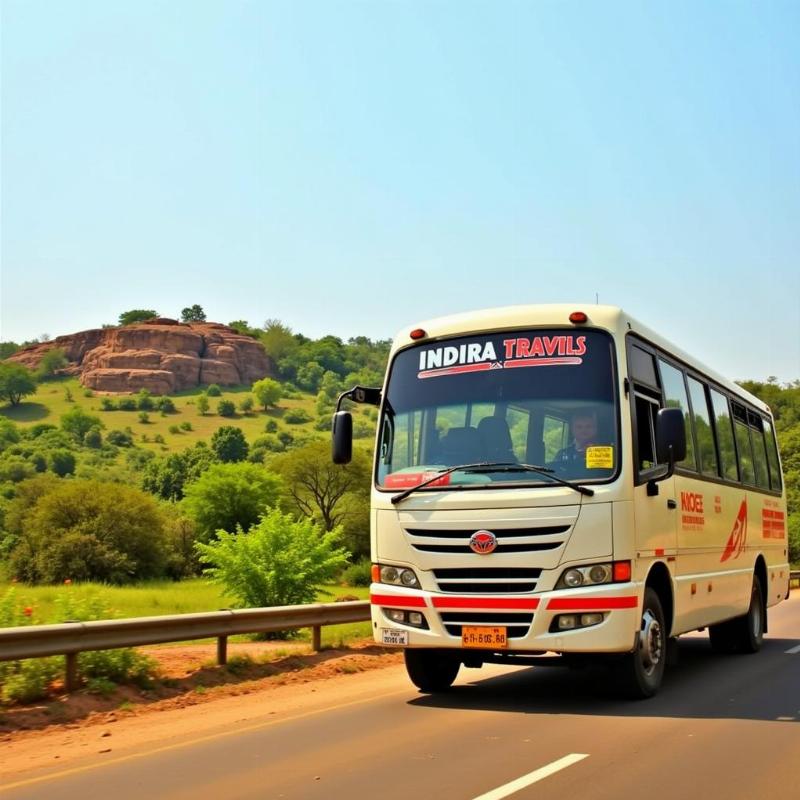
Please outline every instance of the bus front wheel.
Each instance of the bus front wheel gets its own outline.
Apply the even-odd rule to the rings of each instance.
[[[645,591],[639,632],[637,636],[634,650],[625,656],[619,666],[618,677],[624,694],[633,699],[645,699],[655,695],[661,684],[666,663],[667,649],[667,630],[662,606],[659,596],[653,588],[647,587]]]
[[[412,682],[424,693],[434,693],[448,691],[457,676],[460,666],[460,660],[451,652],[445,650],[431,649],[406,649],[404,654],[407,673]]]

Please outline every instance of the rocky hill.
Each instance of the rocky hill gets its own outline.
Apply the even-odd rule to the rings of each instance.
[[[78,376],[83,385],[101,392],[118,393],[135,392],[145,388],[154,394],[167,394],[201,385],[215,384],[226,385],[246,384],[274,373],[274,365],[260,343],[250,337],[241,335],[229,327],[218,323],[180,323],[172,319],[157,318],[123,327],[87,330],[24,348],[8,359],[35,369],[46,352],[58,347],[65,352],[69,365],[61,372]]]

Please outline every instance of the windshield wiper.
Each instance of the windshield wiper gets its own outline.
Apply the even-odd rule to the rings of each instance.
[[[478,473],[489,472],[505,472],[528,471],[541,474],[586,496],[594,496],[594,491],[585,487],[569,482],[554,475],[553,470],[543,466],[524,464],[518,464],[511,462],[481,462],[472,464],[457,465],[438,472],[433,476],[399,493],[391,498],[392,504],[397,504],[416,491],[429,485],[454,472],[459,471]]]

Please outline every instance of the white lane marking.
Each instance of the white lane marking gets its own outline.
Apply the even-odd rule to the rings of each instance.
[[[473,800],[500,800],[525,788],[559,771],[579,762],[588,757],[588,754],[580,754],[572,753],[521,777],[477,797]]]
[[[800,645],[791,648],[785,651],[786,654],[800,654]]]

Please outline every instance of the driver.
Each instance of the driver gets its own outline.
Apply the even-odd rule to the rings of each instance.
[[[586,448],[597,443],[597,417],[595,411],[579,411],[574,413],[571,419],[571,429],[573,437],[573,442],[565,448],[561,449],[556,455],[554,462],[560,465],[578,465],[582,467],[586,465]]]

